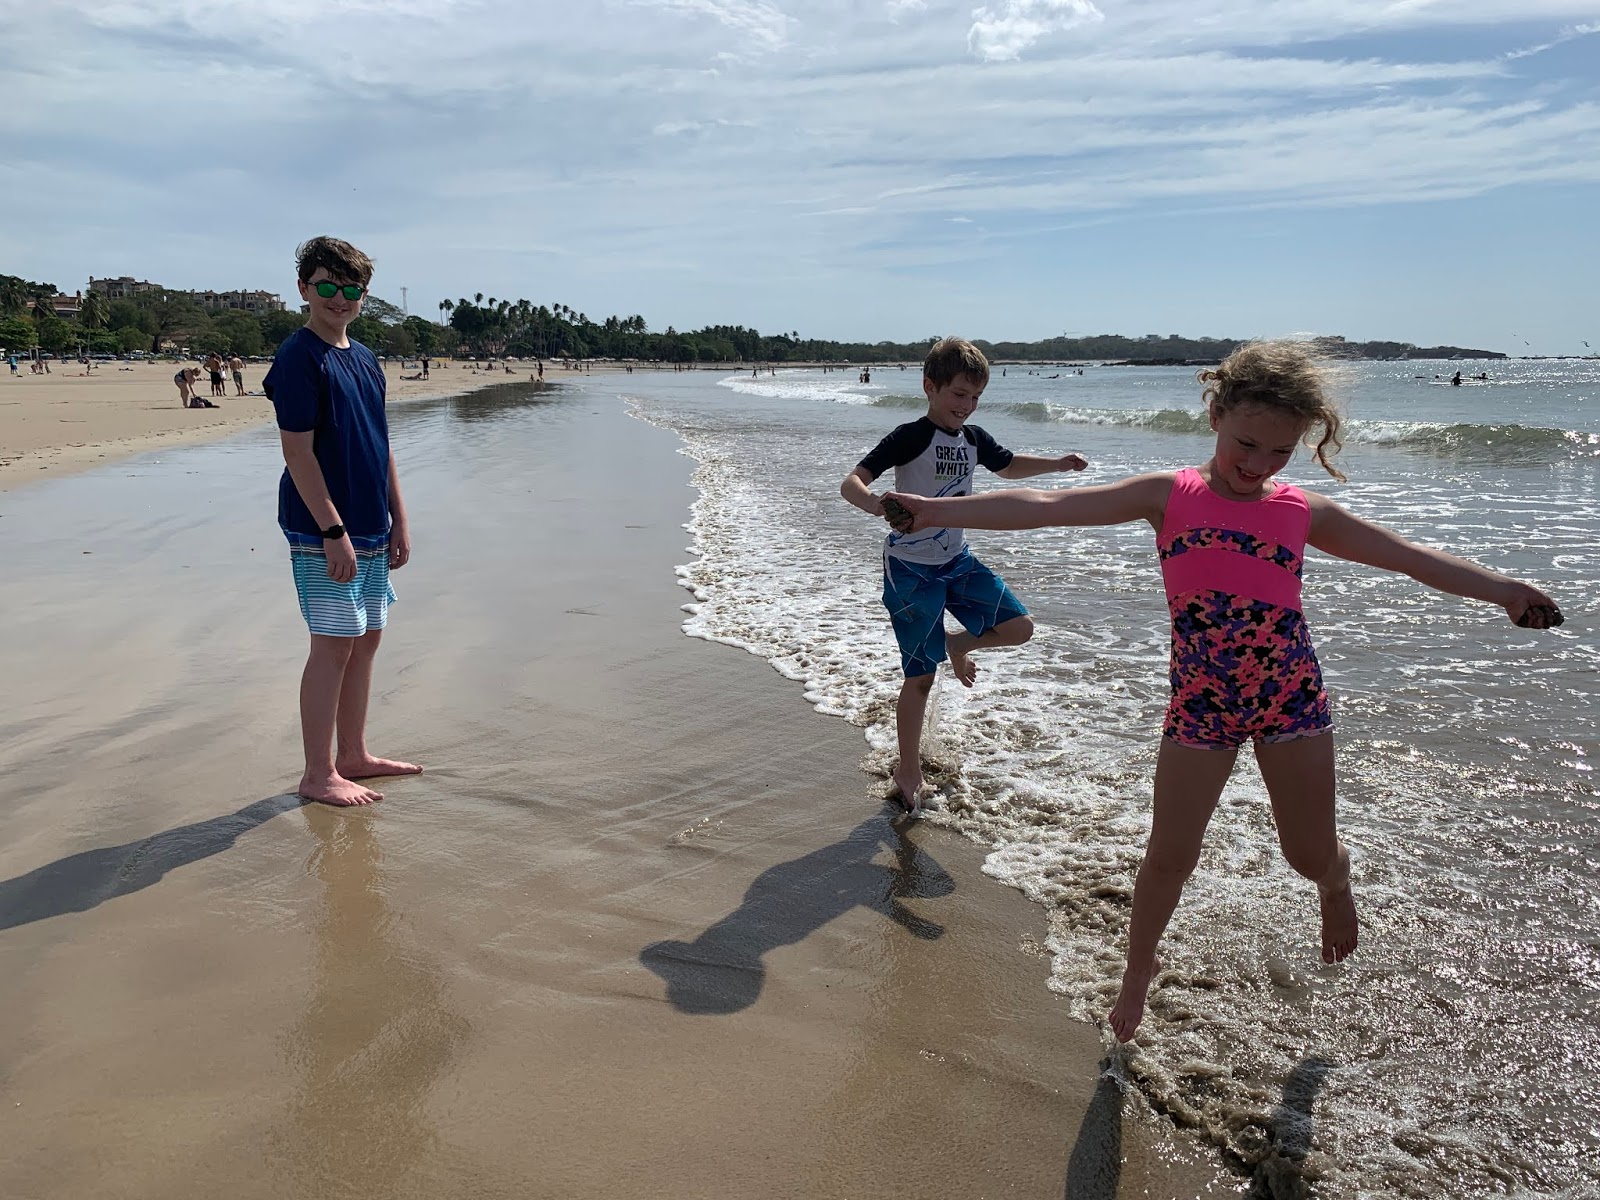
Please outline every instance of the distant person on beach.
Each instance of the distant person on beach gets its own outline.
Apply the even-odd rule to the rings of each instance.
[[[262,386],[274,406],[286,465],[279,487],[279,523],[287,539],[300,609],[310,629],[310,648],[301,683],[299,699],[306,769],[296,789],[299,796],[335,806],[364,805],[383,798],[357,780],[420,773],[419,765],[372,756],[366,744],[366,721],[374,659],[394,596],[388,575],[410,561],[411,539],[386,420],[386,377],[373,351],[348,337],[348,326],[360,313],[374,268],[370,259],[348,242],[317,236],[296,251],[299,293],[309,310],[308,322],[282,342]]]
[[[198,407],[216,407],[207,401],[202,401],[196,390],[201,371],[198,366],[178,370],[173,379],[180,392],[180,406],[186,409]]]
[[[11,376],[19,376],[18,359],[15,354],[8,355],[8,363],[10,370]]]
[[[235,396],[245,396],[243,377],[244,361],[236,354],[228,359],[228,364],[236,390]]]
[[[1064,491],[1013,490],[956,499],[930,499],[911,491],[888,496],[909,512],[901,537],[950,523],[992,529],[1103,525],[1145,520],[1154,528],[1172,624],[1170,671],[1172,692],[1155,769],[1152,829],[1135,886],[1125,972],[1109,1021],[1118,1040],[1129,1040],[1142,1019],[1158,943],[1198,860],[1206,827],[1241,748],[1250,742],[1269,795],[1280,846],[1289,865],[1318,888],[1323,962],[1336,963],[1357,949],[1358,925],[1347,851],[1336,830],[1333,716],[1302,610],[1300,569],[1307,544],[1339,558],[1409,575],[1428,587],[1501,606],[1515,625],[1540,629],[1563,623],[1554,601],[1533,587],[1370,524],[1318,494],[1273,480],[1301,443],[1318,434],[1313,456],[1334,478],[1344,479],[1328,458],[1339,449],[1340,422],[1315,359],[1300,343],[1252,343],[1199,375],[1216,440],[1213,456],[1199,467],[1135,476],[1110,484]]]
[[[430,357],[424,353],[420,360],[421,371],[419,376],[423,380],[428,380],[430,377]]]
[[[220,355],[213,353],[205,360],[204,366],[210,377],[211,395],[215,397],[225,396],[225,384],[222,371],[223,363]]]
[[[1024,644],[1033,634],[1031,617],[1003,581],[971,553],[960,528],[927,528],[917,534],[894,532],[885,539],[883,596],[900,650],[904,679],[896,707],[899,759],[892,778],[901,805],[912,814],[919,812],[923,786],[920,747],[925,712],[939,663],[948,655],[953,673],[965,687],[972,687],[978,670],[971,657],[976,650]],[[932,345],[923,367],[927,414],[888,433],[844,480],[840,491],[846,501],[874,516],[885,516],[880,500],[869,487],[885,471],[894,468],[896,491],[923,495],[967,495],[978,464],[1010,480],[1055,472],[1084,470],[1088,463],[1075,453],[1053,458],[1014,454],[979,427],[967,424],[989,379],[989,364],[980,350],[965,338],[947,337]],[[947,609],[965,629],[947,636],[943,618]]]

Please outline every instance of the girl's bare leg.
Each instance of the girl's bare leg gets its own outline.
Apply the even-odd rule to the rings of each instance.
[[[1336,833],[1334,739],[1330,733],[1288,742],[1256,745],[1256,757],[1270,796],[1281,847],[1290,867],[1316,884],[1320,897],[1322,958],[1327,963],[1338,962],[1355,951],[1358,940],[1357,912],[1351,889],[1349,854]]]
[[[1108,1018],[1118,1041],[1129,1041],[1141,1021],[1148,988],[1156,969],[1155,949],[1178,903],[1184,884],[1197,863],[1207,826],[1237,756],[1237,751],[1197,749],[1162,740],[1155,773],[1152,830],[1136,882],[1129,936],[1128,957],[1120,994]]]

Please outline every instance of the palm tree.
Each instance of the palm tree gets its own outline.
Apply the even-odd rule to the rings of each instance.
[[[29,283],[27,287],[27,297],[33,301],[33,314],[36,322],[41,322],[48,317],[55,318],[54,297],[59,293],[53,284]]]
[[[26,310],[26,304],[29,294],[26,282],[18,277],[0,275],[0,313],[19,313]]]
[[[84,329],[99,329],[105,326],[108,314],[106,301],[100,293],[92,289],[84,295],[78,319]]]

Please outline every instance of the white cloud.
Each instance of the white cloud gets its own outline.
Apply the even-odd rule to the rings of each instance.
[[[848,294],[871,297],[874,272],[929,270],[1058,230],[1094,227],[1105,244],[1183,213],[1425,203],[1500,189],[1520,197],[1528,228],[1543,228],[1539,185],[1600,183],[1600,85],[1562,53],[1514,54],[1592,32],[1593,0],[1467,0],[1412,6],[1385,0],[1275,0],[1270,23],[1253,0],[802,0],[256,0],[33,0],[0,61],[0,145],[0,269],[47,278],[130,273],[197,287],[282,272],[284,249],[315,228],[362,236],[417,295],[454,294],[469,281],[501,295],[540,293],[601,310],[609,294],[642,311],[657,271],[663,315],[684,322],[675,305],[776,279],[820,279],[849,261]]]
[[[635,0],[640,4],[696,15],[710,17],[747,39],[757,48],[763,50],[778,49],[786,41],[790,20],[781,10],[762,0]]]
[[[1044,37],[1084,24],[1102,21],[1105,17],[1090,0],[999,0],[996,6],[975,9],[967,41],[972,52],[988,62],[1018,59],[1023,51]]]
[[[1600,33],[1600,22],[1582,24],[1564,29],[1554,38],[1541,44],[1512,51],[1503,56],[1508,60],[1513,60],[1535,56],[1575,39]]]

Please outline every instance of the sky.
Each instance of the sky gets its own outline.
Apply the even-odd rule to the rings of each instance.
[[[653,330],[724,323],[840,340],[911,340],[944,333],[1011,341],[1082,332],[1243,337],[1316,333],[1549,354],[1599,350],[1600,0],[514,0],[0,0],[0,271],[77,290],[92,276],[130,275],[178,288],[267,288],[293,300],[293,247],[318,232],[349,238],[376,260],[375,294],[437,319],[440,299],[476,295],[570,305],[592,317],[642,315]]]

